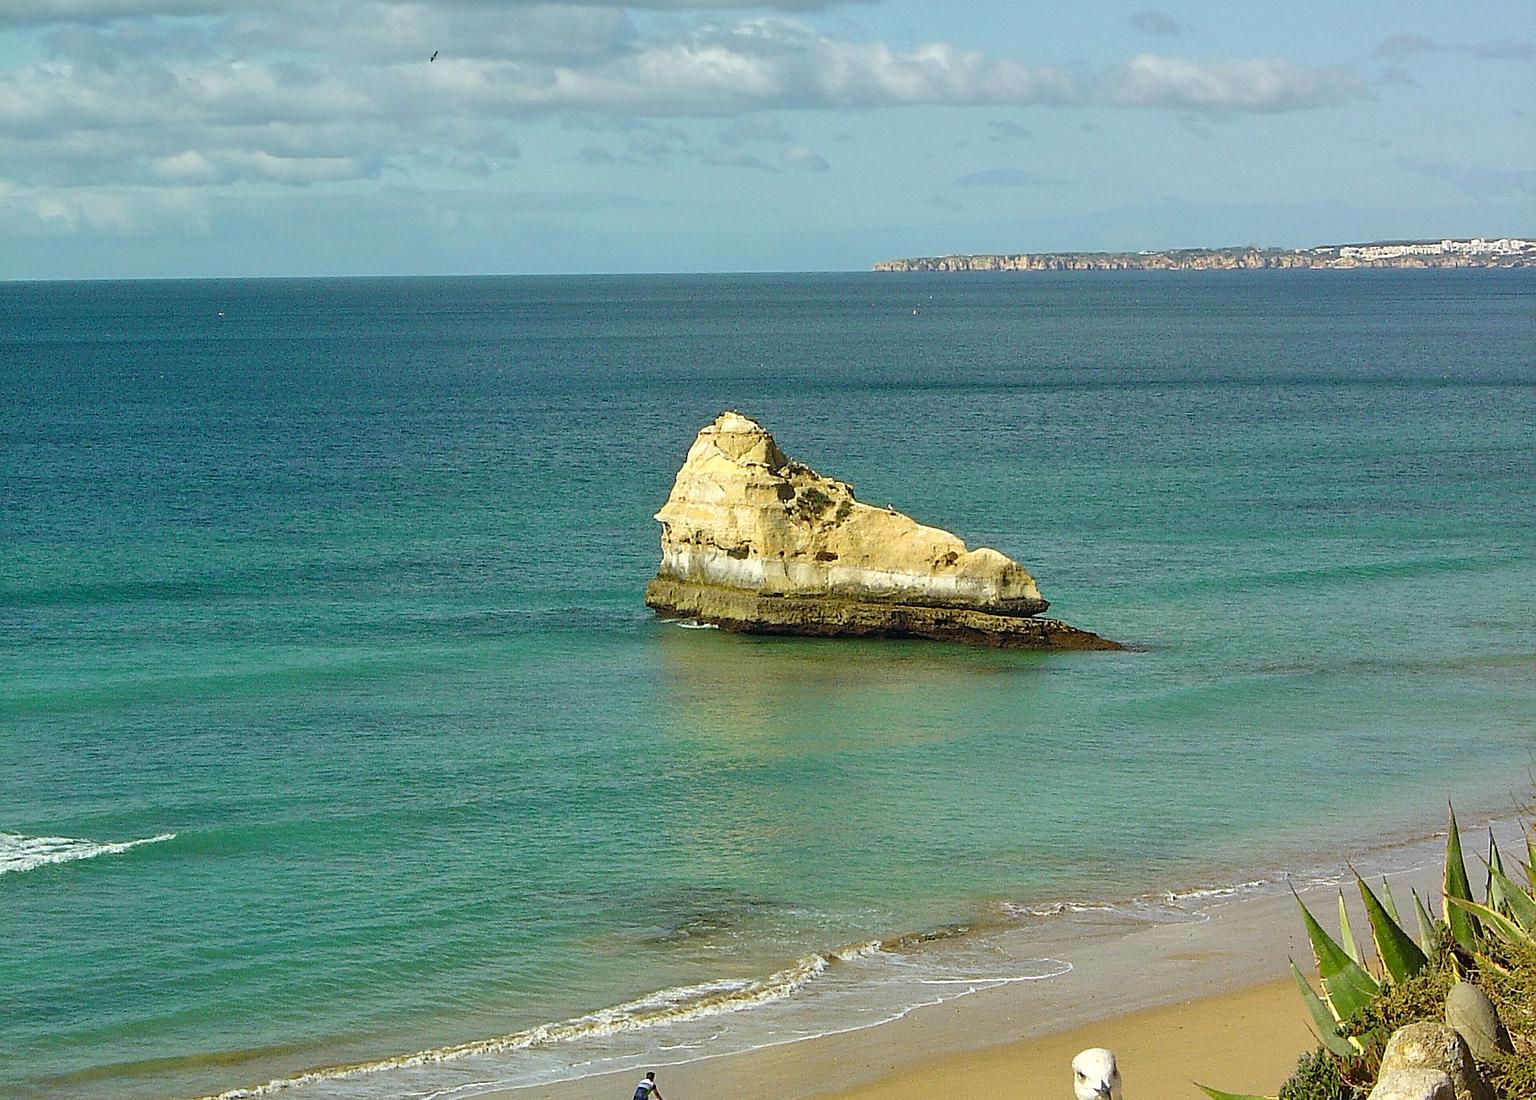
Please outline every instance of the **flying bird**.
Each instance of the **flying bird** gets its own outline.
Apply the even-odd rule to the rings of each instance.
[[[429,62],[435,62],[439,52],[435,50],[429,59]]]
[[[1113,1053],[1103,1048],[1091,1048],[1080,1052],[1073,1060],[1075,1100],[1123,1100],[1119,1073]]]

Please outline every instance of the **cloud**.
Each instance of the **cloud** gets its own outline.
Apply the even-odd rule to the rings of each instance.
[[[750,114],[741,116],[719,131],[719,141],[723,146],[732,148],[755,143],[785,143],[794,141],[794,137],[777,118],[766,116]]]
[[[1376,83],[1385,86],[1396,86],[1414,88],[1420,87],[1419,83],[1403,68],[1399,66],[1391,66],[1384,70]]]
[[[780,161],[785,167],[810,172],[824,172],[830,170],[831,164],[823,155],[804,145],[793,145],[783,150],[780,156]]]
[[[986,125],[989,132],[987,140],[994,143],[1005,144],[1014,140],[1028,138],[1033,135],[1029,129],[1010,119],[994,119],[988,121]]]
[[[648,124],[630,129],[631,135],[621,150],[616,152],[603,145],[591,143],[583,147],[576,157],[580,162],[595,165],[655,166],[671,163],[675,158],[692,156],[694,151],[687,133],[675,125],[660,126]]]
[[[1519,39],[1491,41],[1475,44],[1470,48],[1473,55],[1481,59],[1504,59],[1526,61],[1536,60],[1536,44],[1529,40]]]
[[[780,168],[770,163],[759,155],[743,151],[714,151],[702,154],[701,159],[704,163],[714,166],[742,168],[773,173],[779,172]]]
[[[1390,59],[1400,59],[1432,53],[1455,53],[1481,60],[1503,60],[1526,61],[1536,60],[1536,43],[1526,39],[1499,39],[1464,45],[1440,44],[1422,35],[1413,33],[1402,33],[1389,36],[1378,45],[1375,52],[1377,56]]]
[[[0,26],[37,26],[72,23],[101,23],[117,20],[160,16],[185,17],[215,15],[246,6],[239,0],[8,0],[0,10]]]
[[[0,181],[0,230],[26,237],[43,237],[88,232],[109,236],[135,236],[153,232],[194,233],[207,232],[210,210],[198,194],[181,188],[78,187],[64,190],[20,187]]]
[[[1040,176],[1021,169],[1009,168],[993,168],[961,176],[952,181],[952,185],[963,187],[1034,187],[1056,185],[1065,181]]]
[[[436,51],[436,65],[479,59],[516,59],[533,62],[578,63],[617,56],[633,49],[639,35],[627,11],[612,7],[589,7],[566,4],[499,7],[390,0],[319,0],[303,8],[278,5],[241,14],[229,31],[230,44],[247,53],[276,52],[325,55],[343,52],[351,62],[425,62]]]
[[[1202,140],[1210,140],[1214,137],[1215,131],[1207,122],[1205,117],[1186,113],[1178,116],[1177,120],[1179,127],[1193,136]]]
[[[1447,183],[1475,198],[1536,196],[1536,170],[1499,168],[1447,162],[1431,158],[1399,158],[1396,162],[1399,167],[1414,173]]]
[[[204,17],[289,7],[300,14],[325,11],[327,0],[270,0],[262,5],[249,0],[7,0],[0,8],[0,28],[8,26],[29,27],[68,24],[103,24],[117,21],[161,17]],[[586,9],[676,11],[767,9],[790,13],[806,13],[820,11],[846,3],[868,3],[874,0],[570,0],[554,4],[541,0],[466,0],[456,6],[513,16],[530,10],[559,11]],[[398,2],[390,7],[426,6]],[[352,2],[345,7],[356,9],[367,5]]]
[[[1396,59],[1435,51],[1441,49],[1433,41],[1422,35],[1414,33],[1400,33],[1388,37],[1377,46],[1375,52],[1377,56]]]
[[[1358,77],[1343,69],[1310,69],[1273,59],[1202,61],[1147,53],[1102,74],[1021,60],[939,42],[904,48],[824,33],[781,16],[693,15],[699,8],[811,10],[823,4],[790,0],[774,5],[653,1],[648,8],[690,10],[676,19],[640,21],[618,3],[542,4],[486,0],[271,0],[4,0],[0,23],[53,23],[38,39],[45,56],[0,70],[0,176],[13,196],[54,188],[87,196],[50,212],[48,225],[148,224],[111,211],[142,207],[135,188],[187,195],[226,188],[297,189],[397,180],[432,171],[484,178],[517,163],[521,129],[550,118],[594,137],[571,156],[590,167],[652,167],[686,161],[769,171],[827,171],[830,161],[779,121],[784,112],[942,106],[1007,107],[1100,105],[1202,113],[1304,110],[1334,105],[1363,94]],[[989,140],[1000,143],[1027,137],[1028,128],[1005,117],[987,122]],[[716,120],[715,143],[699,135],[700,120]]]
[[[1116,105],[1199,111],[1239,111],[1265,113],[1311,109],[1341,104],[1366,95],[1359,75],[1343,68],[1307,69],[1279,59],[1241,59],[1205,62],[1153,54],[1143,54],[1109,71],[1103,83],[1103,98]]]
[[[1179,36],[1185,29],[1183,25],[1171,16],[1161,10],[1149,9],[1132,14],[1128,19],[1137,30],[1147,34]]]

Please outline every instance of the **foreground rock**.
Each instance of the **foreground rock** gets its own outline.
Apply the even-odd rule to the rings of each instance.
[[[1394,1070],[1381,1076],[1369,1096],[1368,1100],[1456,1100],[1456,1094],[1450,1077],[1443,1071],[1432,1069],[1418,1069],[1407,1068]]]
[[[1386,1081],[1402,1071],[1430,1070],[1445,1074],[1452,1086],[1456,1100],[1493,1100],[1493,1093],[1481,1076],[1465,1041],[1451,1026],[1435,1022],[1421,1022],[1402,1027],[1391,1035],[1381,1060],[1379,1082]]]
[[[889,509],[875,508],[857,501],[850,486],[788,459],[765,429],[744,416],[728,411],[700,432],[680,470],[668,501],[656,517],[662,524],[662,563],[645,601],[662,614],[708,622],[732,631],[823,636],[919,637],[1014,648],[1121,649],[1119,644],[1040,615],[1048,606],[1026,568],[988,547],[969,551],[960,538]]]
[[[1513,1048],[1509,1035],[1500,1021],[1495,1006],[1483,991],[1476,986],[1464,981],[1454,983],[1448,993],[1446,1004],[1446,1023],[1456,1031],[1466,1043],[1475,1059],[1482,1062],[1493,1062],[1502,1055],[1513,1053]]]

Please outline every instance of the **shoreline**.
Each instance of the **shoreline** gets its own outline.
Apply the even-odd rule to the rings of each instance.
[[[1239,1005],[1262,1021],[1261,1035],[1290,1035],[1262,1064],[1279,1075],[1272,1081],[1241,1082],[1249,1061],[1209,1061],[1206,1084],[1273,1093],[1303,1051],[1316,1047],[1287,965],[1292,957],[1311,975],[1311,953],[1291,890],[1326,924],[1335,924],[1338,893],[1344,887],[1359,918],[1350,864],[1374,884],[1387,877],[1402,907],[1413,889],[1432,907],[1438,892],[1445,833],[1408,831],[1397,841],[1362,842],[1353,859],[1303,859],[1224,886],[1156,890],[1114,904],[1072,900],[1031,907],[1003,904],[1011,920],[940,928],[813,955],[765,978],[728,980],[693,989],[668,989],[585,1016],[469,1043],[274,1075],[198,1097],[294,1096],[296,1100],[612,1100],[646,1069],[658,1069],[664,1093],[685,1100],[724,1093],[752,1100],[848,1093],[853,1100],[896,1100],[916,1073],[972,1074],[974,1057],[1001,1073],[1040,1073],[1055,1042],[1107,1045],[1094,1035],[1124,1035],[1125,1050],[1150,1051],[1167,1081],[1178,1082],[1179,1051],[1159,1053],[1150,1036],[1221,1028]],[[1503,846],[1523,843],[1519,817],[1476,816],[1462,831],[1469,853],[1491,827]]]
[[[918,1081],[948,1090],[955,1081],[1023,1082],[1058,1058],[1061,1095],[1069,1082],[1064,1047],[1121,1044],[1122,1068],[1130,1081],[1138,1079],[1131,1060],[1142,1066],[1140,1081],[1186,1082],[1196,1076],[1215,1087],[1273,1093],[1293,1069],[1297,1056],[1317,1046],[1288,970],[1290,958],[1311,976],[1311,952],[1294,899],[1286,891],[1212,901],[1192,921],[1150,924],[1095,938],[1077,938],[1063,925],[1042,936],[1038,927],[1004,932],[1005,937],[1032,937],[1027,949],[1037,959],[1058,945],[1071,951],[1071,969],[1047,980],[1010,982],[975,988],[949,1001],[914,1008],[887,1022],[747,1050],[678,1059],[661,1055],[639,1068],[656,1068],[664,1093],[676,1100],[725,1094],[747,1100],[833,1096],[850,1100],[896,1100]],[[623,1093],[640,1070],[628,1067],[547,1084],[463,1086],[452,1093],[494,1100],[608,1100]],[[1425,898],[1438,897],[1444,832],[1391,849],[1397,868],[1366,873],[1372,883],[1385,877],[1403,905],[1412,889]],[[1326,926],[1333,926],[1341,880],[1357,913],[1358,898],[1341,860],[1340,880],[1297,885],[1297,893]],[[1518,818],[1504,818],[1463,829],[1464,843],[1493,827],[1503,845],[1520,837]],[[1135,1096],[1203,1096],[1191,1086],[1171,1093],[1138,1086]],[[1234,1021],[1242,1020],[1259,1029],[1245,1037]],[[1224,1050],[1209,1039],[1218,1034],[1232,1040]],[[1189,1072],[1179,1077],[1187,1048]]]
[[[1299,1054],[1316,1046],[1287,967],[1291,957],[1310,975],[1311,955],[1291,888],[1327,926],[1334,924],[1341,886],[1360,908],[1346,861],[1313,860],[1229,886],[1148,893],[1117,905],[1071,901],[1014,910],[1016,923],[935,930],[800,959],[790,984],[772,989],[789,971],[742,982],[755,996],[689,1005],[665,989],[626,1006],[469,1044],[287,1074],[201,1097],[291,1096],[316,1100],[613,1100],[646,1069],[658,1069],[664,1094],[685,1100],[723,1093],[749,1100],[848,1094],[850,1100],[898,1100],[916,1074],[1033,1074],[1046,1071],[1060,1044],[1110,1045],[1107,1035],[1174,1084],[1188,1036],[1226,1027],[1238,1008],[1260,1023],[1259,1035],[1288,1037],[1264,1059],[1229,1061],[1202,1054],[1206,1084],[1271,1094],[1291,1071]],[[1351,862],[1373,884],[1388,878],[1400,905],[1409,905],[1409,891],[1438,898],[1444,831],[1361,847]],[[1478,817],[1462,830],[1469,853],[1491,827],[1504,845],[1521,842],[1520,818]],[[659,1005],[662,1015],[623,1018],[617,1010]],[[1159,1050],[1155,1036],[1179,1035],[1179,1050]],[[1245,1082],[1243,1073],[1262,1066],[1277,1077]]]

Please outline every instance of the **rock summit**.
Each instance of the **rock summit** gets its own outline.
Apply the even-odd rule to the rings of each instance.
[[[858,502],[851,487],[788,458],[761,424],[729,411],[701,430],[677,475],[670,497],[655,517],[662,525],[662,562],[646,593],[646,603],[664,616],[697,620],[738,632],[827,636],[918,637],[1010,648],[1121,649],[1118,643],[1038,615],[1049,606],[1027,569],[990,547],[971,550],[953,533],[920,524],[902,513]]]

